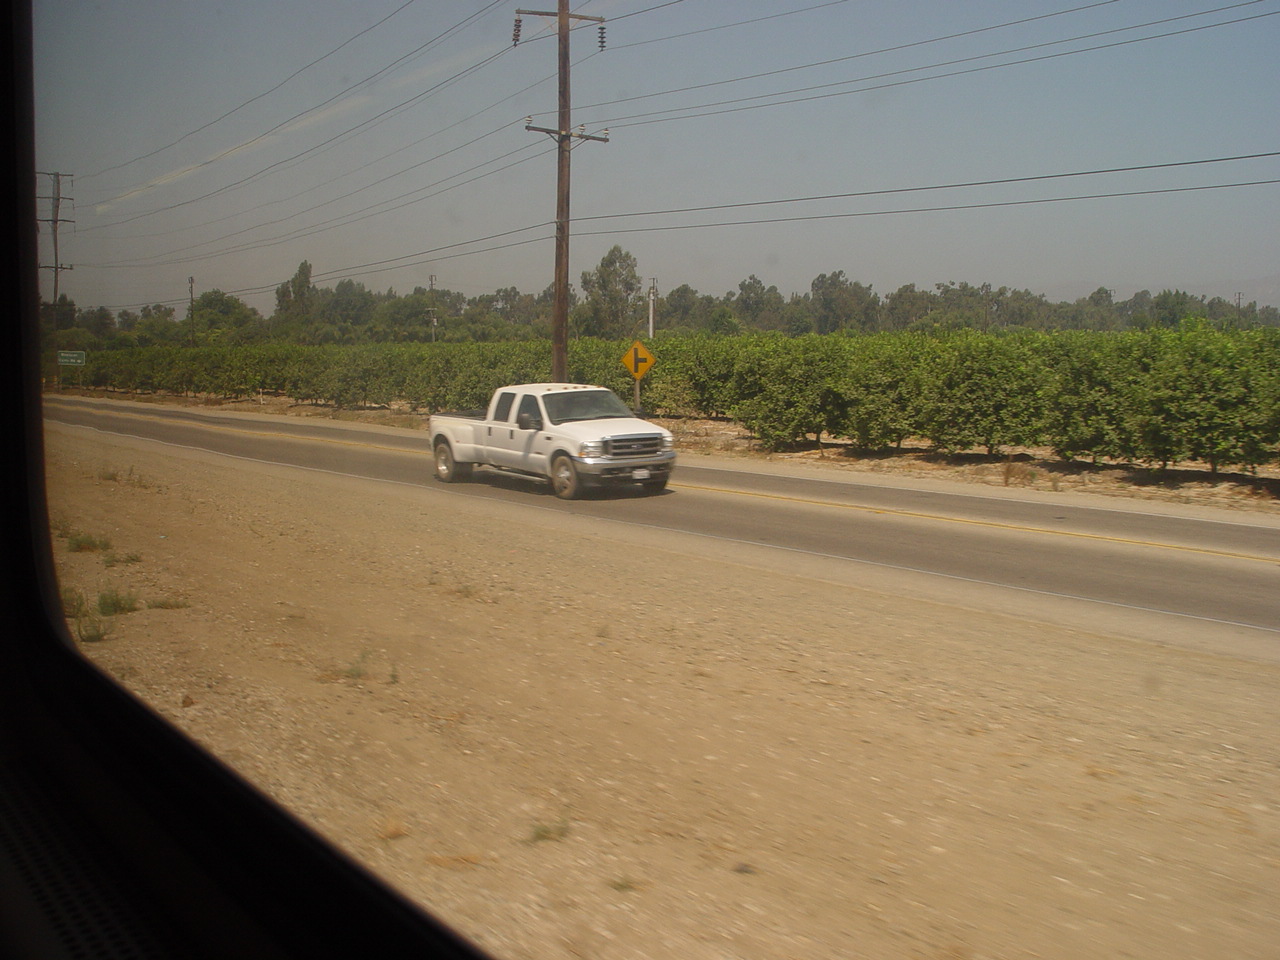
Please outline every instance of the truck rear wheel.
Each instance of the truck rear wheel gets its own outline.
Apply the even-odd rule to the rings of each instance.
[[[472,470],[472,465],[468,463],[459,463],[455,460],[451,447],[448,442],[443,440],[436,444],[434,452],[435,472],[436,478],[442,482],[449,483],[463,481],[470,478]]]
[[[558,498],[568,500],[575,499],[581,495],[584,485],[574,463],[570,457],[562,454],[554,458],[551,465],[550,480],[553,491]]]

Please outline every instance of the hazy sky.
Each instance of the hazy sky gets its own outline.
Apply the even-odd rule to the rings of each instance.
[[[1280,0],[916,0],[586,0],[573,12],[608,18],[606,50],[598,52],[596,24],[585,21],[572,33],[573,124],[610,142],[579,141],[573,153],[572,280],[619,243],[664,293],[683,283],[719,296],[752,274],[785,293],[806,292],[815,275],[840,270],[885,295],[905,283],[990,282],[1070,300],[1106,286],[1119,298],[1168,287],[1280,305],[1280,183],[1224,187],[1280,179],[1280,156],[1228,159],[1280,151]],[[524,126],[556,126],[556,47],[548,17],[524,16],[521,44],[510,43],[516,9],[529,0],[34,0],[38,171],[63,173],[60,241],[62,290],[83,307],[186,302],[189,290],[223,289],[269,314],[277,287],[306,259],[321,287],[349,277],[377,290],[436,285],[474,295],[509,286],[536,293],[552,282],[555,167],[553,140]],[[41,224],[43,262],[52,263],[49,224]],[[37,176],[37,195],[50,196],[53,178]],[[41,271],[47,297],[53,271]]]

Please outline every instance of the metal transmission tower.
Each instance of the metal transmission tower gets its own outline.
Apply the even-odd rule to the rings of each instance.
[[[570,109],[570,46],[569,37],[572,20],[585,20],[599,23],[599,45],[604,48],[604,18],[569,13],[567,0],[559,0],[557,12],[518,9],[513,34],[513,45],[520,41],[521,16],[556,17],[558,26],[558,58],[559,100],[558,129],[533,126],[531,117],[526,119],[526,129],[547,134],[558,142],[556,240],[553,312],[552,319],[552,382],[567,382],[568,299],[569,281],[570,153],[573,139],[608,142],[608,130],[600,136],[586,135],[582,129],[571,130]]]
[[[53,264],[42,268],[53,270],[53,290],[52,303],[57,304],[59,298],[60,272],[73,269],[73,265],[63,265],[60,260],[59,245],[59,223],[73,223],[75,221],[61,218],[60,209],[62,198],[62,179],[72,175],[55,172],[44,172],[36,171],[42,175],[50,177],[53,183],[52,194],[48,196],[41,196],[36,199],[46,199],[51,201],[51,217],[41,218],[37,221],[51,224]]]

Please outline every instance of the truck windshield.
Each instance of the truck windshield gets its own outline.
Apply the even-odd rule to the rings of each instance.
[[[554,424],[567,422],[611,418],[630,417],[634,415],[612,391],[603,390],[565,392],[545,395],[543,401],[548,419]]]

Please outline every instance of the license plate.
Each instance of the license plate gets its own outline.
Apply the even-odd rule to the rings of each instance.
[[[632,476],[634,480],[646,480],[651,478],[651,471],[646,468],[638,468],[633,470]]]

